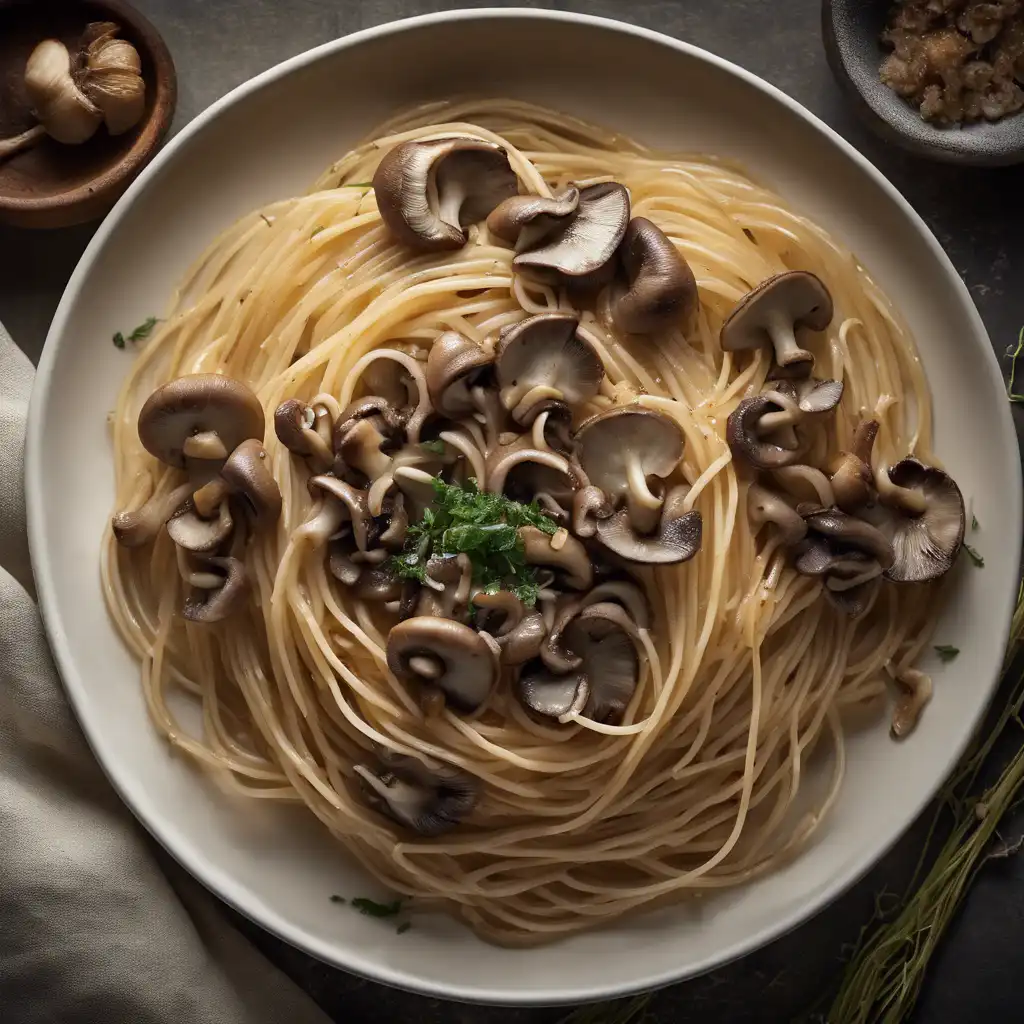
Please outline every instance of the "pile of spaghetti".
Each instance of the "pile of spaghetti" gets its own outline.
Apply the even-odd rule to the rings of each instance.
[[[668,156],[566,116],[508,100],[438,104],[396,118],[330,168],[308,194],[274,203],[239,220],[200,257],[125,382],[112,423],[118,511],[103,551],[109,612],[139,662],[152,720],[166,739],[239,794],[303,802],[371,874],[399,893],[438,904],[496,943],[537,944],[656,904],[740,884],[783,862],[805,844],[837,796],[844,769],[844,715],[881,709],[895,687],[894,733],[909,731],[931,688],[914,664],[929,639],[945,574],[963,542],[963,503],[954,481],[930,463],[930,398],[914,345],[886,297],[848,251],[745,175],[711,158]]]

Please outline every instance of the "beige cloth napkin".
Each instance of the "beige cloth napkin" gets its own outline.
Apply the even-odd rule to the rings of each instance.
[[[293,983],[269,964],[229,923],[216,900],[164,857],[156,859],[153,846],[110,787],[84,741],[55,672],[31,590],[22,481],[22,450],[33,368],[0,325],[0,1022],[13,1024],[327,1024],[328,1019]]]

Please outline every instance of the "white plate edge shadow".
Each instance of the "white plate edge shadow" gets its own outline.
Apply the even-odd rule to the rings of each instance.
[[[987,339],[987,332],[962,280],[930,230],[901,194],[869,161],[827,125],[780,90],[742,68],[693,45],[647,29],[610,19],[566,12],[520,8],[485,8],[442,12],[386,23],[323,44],[282,62],[231,90],[181,129],[123,195],[90,242],[71,277],[51,324],[38,369],[29,410],[25,457],[25,476],[30,550],[44,623],[66,691],[93,751],[115,789],[143,825],[194,877],[239,912],[255,920],[243,888],[226,872],[180,842],[172,827],[145,813],[126,796],[115,765],[96,748],[84,708],[86,687],[79,675],[59,623],[52,569],[44,543],[43,468],[36,438],[41,436],[60,339],[90,266],[136,198],[188,140],[227,109],[277,81],[328,56],[372,40],[439,23],[484,19],[519,18],[581,24],[631,35],[685,54],[692,59],[711,64],[752,86],[805,121],[871,180],[899,207],[954,286],[977,333]],[[568,988],[543,998],[531,993],[527,998],[510,987],[483,992],[469,985],[458,989],[426,979],[414,979],[388,965],[347,954],[343,963],[337,948],[309,936],[267,908],[258,924],[321,960],[382,983],[441,998],[500,1004],[554,1005],[614,997],[661,986],[700,974],[740,957],[790,931],[822,909],[850,887],[888,851],[910,823],[885,836],[870,858],[836,875],[816,897],[770,926],[725,950],[688,966],[684,971],[667,971],[600,991]],[[995,690],[995,679],[988,684],[988,692],[960,746],[950,749],[946,768],[922,795],[913,817],[931,800],[973,733]],[[1021,522],[1021,470],[1015,458],[1010,483],[1011,519]],[[999,444],[1017,452],[1016,436],[1008,404],[998,412],[1001,425]],[[995,388],[1003,389],[1003,378],[991,347],[986,355],[987,372]],[[1005,594],[1003,644],[1007,636],[1015,593]],[[1013,566],[1020,560],[1021,535],[1011,539]]]

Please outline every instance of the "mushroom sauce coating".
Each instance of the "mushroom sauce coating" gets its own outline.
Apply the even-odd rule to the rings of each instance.
[[[516,101],[464,101],[400,115],[330,167],[307,195],[272,203],[237,222],[201,258],[164,323],[140,352],[112,425],[118,495],[102,564],[110,615],[140,660],[154,724],[171,745],[260,799],[300,799],[385,886],[447,908],[487,939],[508,944],[542,943],[654,903],[740,882],[779,863],[809,837],[790,816],[812,749],[833,769],[817,800],[823,814],[840,790],[843,708],[880,708],[892,685],[892,734],[908,735],[933,690],[916,661],[938,612],[942,585],[964,542],[965,516],[961,490],[930,452],[931,402],[913,343],[893,305],[857,262],[769,191],[712,158],[654,155],[622,135]],[[197,733],[178,721],[174,707],[182,697],[216,710]]]

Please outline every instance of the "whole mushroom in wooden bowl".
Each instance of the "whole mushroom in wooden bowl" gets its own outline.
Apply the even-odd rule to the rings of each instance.
[[[102,216],[154,155],[169,128],[176,103],[176,76],[172,58],[155,27],[123,0],[93,0],[39,4],[20,0],[0,0],[0,221],[28,228],[53,228],[82,223]]]

